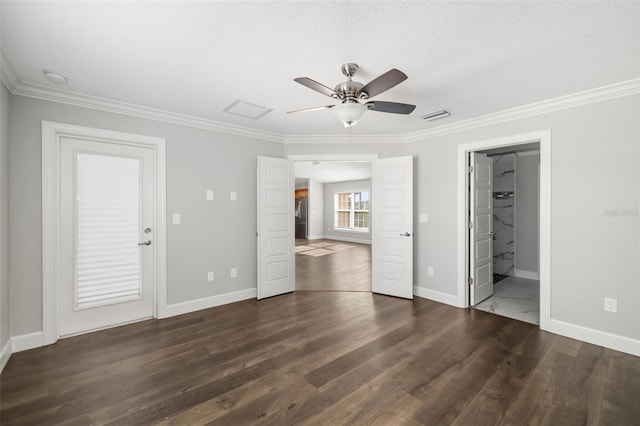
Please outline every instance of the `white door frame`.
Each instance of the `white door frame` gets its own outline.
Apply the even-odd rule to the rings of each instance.
[[[540,276],[540,328],[544,330],[550,330],[550,301],[551,279],[550,271],[551,255],[551,217],[550,213],[551,197],[551,129],[468,143],[459,145],[457,155],[457,182],[458,186],[457,195],[457,244],[458,250],[457,257],[458,283],[457,287],[458,307],[469,307],[469,287],[467,283],[468,272],[467,255],[468,251],[467,230],[467,160],[469,152],[536,142],[540,143],[540,197],[539,214],[540,254],[539,260]]]
[[[42,121],[42,216],[43,249],[42,253],[43,285],[42,325],[44,345],[55,343],[59,339],[58,307],[57,298],[59,281],[58,256],[60,241],[60,177],[59,168],[61,137],[79,137],[104,142],[152,149],[154,153],[154,175],[156,199],[155,211],[154,266],[155,298],[154,309],[154,317],[162,318],[167,316],[166,217],[166,143],[164,138],[154,137],[106,130],[53,122]]]

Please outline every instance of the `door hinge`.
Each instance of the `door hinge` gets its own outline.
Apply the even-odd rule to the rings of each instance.
[[[468,226],[469,229],[473,229],[473,222],[471,221],[469,221]]]
[[[473,284],[473,277],[469,277],[468,279],[468,283],[471,287]]]
[[[474,166],[473,165],[469,165],[468,168],[468,173],[473,173],[474,170]]]

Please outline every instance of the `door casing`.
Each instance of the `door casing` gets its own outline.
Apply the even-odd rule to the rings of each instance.
[[[551,237],[550,233],[551,227],[550,203],[551,199],[551,129],[545,130],[458,145],[457,160],[457,202],[457,268],[458,274],[457,283],[457,306],[462,307],[469,307],[469,287],[468,283],[469,271],[468,255],[469,251],[467,234],[468,190],[467,179],[468,153],[478,151],[509,146],[513,146],[536,142],[540,143],[540,202],[539,206],[540,264],[540,328],[544,330],[550,330],[551,325],[550,310],[550,300],[551,278],[550,274],[551,252],[550,247]]]
[[[61,137],[76,137],[90,139],[102,142],[150,148],[154,153],[154,178],[156,198],[154,223],[156,227],[155,240],[155,255],[153,261],[155,288],[154,297],[155,301],[154,317],[162,318],[167,316],[166,199],[166,140],[161,138],[99,129],[54,122],[42,121],[42,189],[43,265],[42,345],[55,343],[59,337],[59,317],[57,299],[59,282],[58,255],[60,243],[60,183],[59,178]]]

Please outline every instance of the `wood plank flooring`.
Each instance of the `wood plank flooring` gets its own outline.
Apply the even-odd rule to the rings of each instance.
[[[296,246],[321,243],[348,245],[353,247],[335,253],[317,257],[300,254],[296,254],[296,290],[325,291],[371,291],[371,245],[365,244],[346,242],[324,239],[318,240],[296,240]]]
[[[424,425],[640,425],[640,358],[543,332],[533,325],[479,311],[460,309],[419,298],[409,301],[362,292],[298,292],[259,301],[250,300],[162,320],[152,320],[59,341],[54,345],[14,354],[0,377],[0,424],[5,425],[245,425],[262,424],[285,425],[391,425],[395,424]]]

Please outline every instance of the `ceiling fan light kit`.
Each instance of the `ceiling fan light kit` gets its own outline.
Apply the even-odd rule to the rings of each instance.
[[[364,113],[367,109],[366,105],[356,102],[352,103],[345,103],[337,105],[333,108],[335,114],[339,121],[343,123],[344,127],[352,127],[356,125]]]
[[[333,108],[335,114],[345,127],[355,126],[366,110],[389,113],[402,114],[409,114],[415,109],[415,105],[381,101],[371,101],[364,103],[359,102],[376,96],[407,79],[406,75],[397,69],[393,69],[383,74],[365,85],[352,79],[358,69],[358,65],[354,63],[344,63],[341,68],[343,74],[347,77],[347,81],[338,84],[332,89],[307,77],[300,77],[293,80],[313,90],[340,101],[338,105],[329,105],[289,111],[291,113]]]

